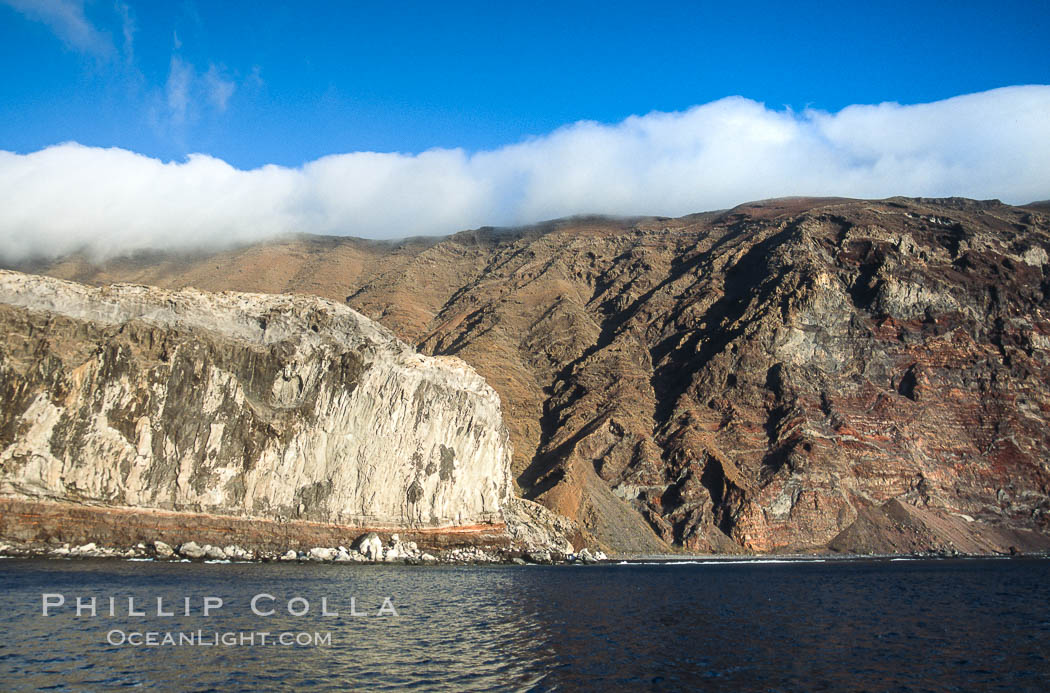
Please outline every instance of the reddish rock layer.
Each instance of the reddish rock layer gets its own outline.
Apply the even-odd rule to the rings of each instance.
[[[402,541],[414,541],[423,549],[435,550],[466,546],[497,548],[510,546],[505,524],[476,525],[433,529],[367,528],[298,520],[279,522],[262,518],[233,517],[225,515],[95,506],[8,498],[0,498],[0,537],[21,542],[48,544],[62,543],[81,544],[91,542],[110,547],[129,547],[141,542],[162,541],[174,546],[188,541],[219,546],[236,545],[262,551],[283,552],[289,549],[308,550],[313,547],[348,546],[364,534],[374,530],[386,542],[392,533],[399,533]]]

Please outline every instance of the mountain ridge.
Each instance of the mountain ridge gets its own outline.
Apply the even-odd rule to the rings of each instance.
[[[72,258],[35,267],[40,272],[100,285],[117,279],[166,286],[310,293],[346,302],[428,353],[458,355],[472,365],[500,394],[514,449],[512,469],[522,493],[575,520],[600,544],[619,551],[783,551],[847,545],[850,535],[877,551],[887,533],[846,532],[857,523],[882,528],[873,514],[892,500],[924,512],[913,533],[916,548],[945,548],[948,536],[979,536],[978,526],[1032,532],[1036,544],[1048,529],[1046,438],[1032,422],[1048,418],[1047,362],[1050,224],[1040,210],[958,198],[869,200],[784,197],[676,219],[648,217],[620,221],[589,217],[549,222],[542,232],[497,233],[484,227],[446,237],[378,245],[352,240],[283,240],[199,257],[135,263],[127,258],[96,265]]]

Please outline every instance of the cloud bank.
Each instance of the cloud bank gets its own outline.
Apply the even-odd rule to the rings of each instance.
[[[746,201],[787,195],[825,195],[872,198],[897,195],[995,197],[1014,203],[1050,198],[1050,85],[1005,88],[921,105],[854,105],[837,112],[775,110],[742,97],[727,98],[679,112],[633,116],[613,125],[579,121],[548,134],[494,150],[469,153],[459,149],[437,149],[415,154],[360,152],[327,156],[293,169],[273,165],[242,171],[212,156],[193,154],[185,162],[165,162],[122,149],[101,149],[66,143],[23,155],[0,150],[0,255],[10,261],[85,251],[98,259],[143,250],[190,250],[254,241],[293,232],[387,238],[448,233],[478,226],[520,224],[581,213],[678,215],[728,207]]]

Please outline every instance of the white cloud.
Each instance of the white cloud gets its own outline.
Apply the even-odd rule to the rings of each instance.
[[[103,58],[109,57],[115,51],[110,37],[94,27],[85,17],[83,0],[0,0],[0,4],[6,4],[27,18],[47,25],[61,41],[75,50]]]
[[[134,63],[134,35],[137,30],[137,26],[131,13],[129,6],[125,3],[118,0],[114,4],[114,8],[121,20],[121,24],[123,39],[123,48],[125,60],[128,64]]]
[[[851,106],[837,113],[776,111],[741,97],[728,98],[677,113],[653,113],[610,125],[583,121],[501,149],[470,154],[458,149],[437,149],[414,155],[363,152],[328,156],[297,168],[269,166],[245,172],[207,155],[192,155],[185,162],[167,163],[124,150],[89,148],[71,142],[24,155],[0,151],[0,255],[10,260],[36,255],[53,256],[84,248],[100,257],[144,249],[186,249],[259,240],[290,231],[386,238],[445,233],[486,224],[516,224],[580,213],[681,215],[774,196],[821,195],[880,198],[894,195],[996,197],[1015,204],[1050,197],[1050,85],[1005,88],[921,105]],[[169,103],[180,109],[179,88],[169,89]]]
[[[152,116],[155,126],[169,134],[178,136],[182,134],[186,126],[195,122],[207,107],[218,113],[224,113],[236,88],[236,83],[226,77],[225,70],[214,64],[210,64],[208,70],[202,74],[176,53],[171,56],[168,77],[161,97],[155,98]]]
[[[221,112],[225,111],[229,100],[235,89],[235,83],[225,78],[223,70],[212,64],[202,78],[204,83],[204,88],[209,100],[216,109]]]
[[[195,77],[194,69],[177,56],[172,56],[170,63],[169,75],[165,87],[166,104],[171,121],[176,125],[182,125],[186,120],[190,102],[190,90]]]

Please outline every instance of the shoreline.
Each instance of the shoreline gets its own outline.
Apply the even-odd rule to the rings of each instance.
[[[343,546],[334,547],[318,546],[304,551],[292,549],[277,551],[247,549],[236,545],[222,547],[191,541],[175,546],[160,542],[140,543],[128,548],[101,546],[92,542],[77,546],[4,541],[0,539],[0,558],[59,560],[113,560],[182,563],[299,563],[387,565],[455,565],[514,564],[557,565],[611,563],[616,562],[602,552],[585,549],[570,554],[539,550],[522,550],[506,548],[458,547],[431,552],[420,548],[416,542],[403,540],[396,533],[385,543],[373,531],[358,538],[350,548]]]
[[[144,543],[125,549],[88,544],[79,546],[0,542],[0,558],[35,560],[120,560],[132,562],[230,564],[286,563],[297,564],[433,565],[610,565],[645,566],[822,563],[840,563],[864,561],[936,561],[956,559],[1050,559],[1050,552],[982,553],[941,552],[866,554],[782,554],[760,555],[723,554],[671,555],[607,555],[585,549],[573,554],[558,554],[547,551],[487,550],[476,547],[450,549],[433,554],[421,550],[411,542],[404,542],[394,533],[394,539],[383,546],[382,553],[370,555],[348,547],[314,547],[307,551],[289,550],[285,552],[255,551],[234,546],[218,547],[187,542],[179,547],[170,547],[162,542]]]
[[[1050,550],[1040,547],[1010,547],[1009,551],[964,552],[953,548],[897,553],[847,553],[814,548],[793,552],[759,554],[747,552],[718,554],[615,554],[609,557],[597,549],[530,545],[511,538],[507,523],[421,528],[381,528],[329,524],[308,520],[284,520],[159,509],[97,506],[47,500],[0,496],[0,556],[16,558],[153,560],[162,561],[332,563],[450,565],[513,564],[567,565],[596,563],[638,565],[821,562],[855,560],[1035,557],[1050,557]]]

